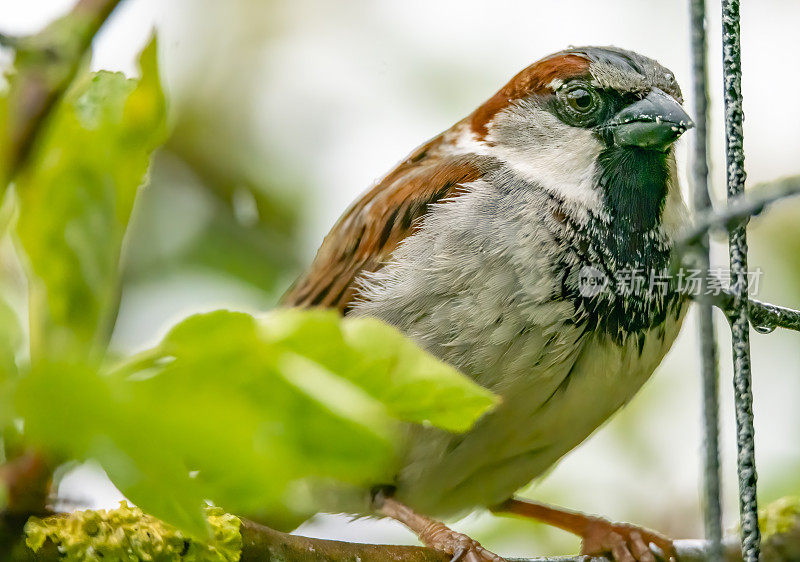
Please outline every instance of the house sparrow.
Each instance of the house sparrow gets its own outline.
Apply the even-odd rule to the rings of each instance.
[[[634,395],[666,355],[681,326],[687,303],[669,284],[652,285],[652,279],[666,271],[673,241],[689,218],[677,181],[673,142],[693,124],[681,107],[681,92],[672,73],[652,59],[615,47],[581,47],[555,53],[526,68],[469,116],[415,150],[347,211],[324,240],[309,271],[287,292],[285,305],[336,308],[343,314],[376,317],[399,328],[423,347],[502,397],[502,403],[462,436],[422,426],[410,428],[406,456],[396,479],[373,496],[374,512],[400,520],[416,532],[422,541],[461,560],[502,560],[478,544],[432,519],[458,515],[480,506],[540,519],[582,536],[584,554],[612,553],[619,562],[654,561],[650,543],[674,557],[671,541],[653,531],[513,498],[514,492],[540,475],[586,438]]]

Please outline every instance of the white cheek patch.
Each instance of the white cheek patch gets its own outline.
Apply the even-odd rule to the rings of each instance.
[[[597,170],[597,159],[604,146],[591,130],[566,125],[555,116],[529,102],[522,102],[498,114],[487,138],[489,146],[485,152],[501,160],[526,180],[537,184],[562,200],[580,214],[588,212],[598,215],[604,214],[602,193],[596,184]]]

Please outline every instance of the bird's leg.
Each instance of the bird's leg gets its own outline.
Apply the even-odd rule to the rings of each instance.
[[[531,501],[512,498],[492,508],[492,512],[511,514],[539,520],[549,525],[554,526],[580,536],[582,540],[581,554],[594,555],[612,554],[616,562],[656,562],[656,558],[650,548],[651,543],[660,549],[666,559],[677,560],[676,551],[670,539],[654,531],[628,524],[611,522],[603,518],[588,515]]]
[[[390,497],[385,496],[380,492],[375,496],[374,503],[376,510],[383,515],[399,521],[415,533],[421,542],[427,546],[452,556],[451,562],[505,562],[503,558],[492,553],[484,548],[476,541],[463,534],[453,531],[442,523],[417,513],[410,508]]]

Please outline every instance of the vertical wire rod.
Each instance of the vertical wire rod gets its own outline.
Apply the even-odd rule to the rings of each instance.
[[[747,312],[747,248],[746,223],[733,227],[729,232],[729,246],[731,291],[734,298],[733,306],[728,318],[731,323],[737,441],[737,463],[739,482],[742,552],[744,562],[758,562],[760,554],[760,534],[757,515],[755,448],[753,418],[749,323]],[[727,193],[729,200],[743,193],[745,180],[743,141],[743,117],[741,83],[740,0],[722,0],[722,33],[726,143]]]
[[[719,439],[718,354],[711,301],[701,295],[697,307],[703,399],[704,445],[704,497],[703,506],[706,538],[710,541],[708,556],[709,562],[723,562],[721,507],[720,460]],[[694,99],[694,119],[696,127],[691,166],[691,181],[693,207],[696,215],[706,211],[711,207],[708,178],[709,174],[707,149],[708,87],[706,17],[706,0],[690,0],[691,41]],[[697,257],[704,286],[708,277],[710,262],[709,236],[706,232],[697,243]],[[702,295],[706,292],[703,286]]]

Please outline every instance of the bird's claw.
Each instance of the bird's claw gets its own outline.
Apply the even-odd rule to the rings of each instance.
[[[628,524],[613,523],[601,518],[592,518],[583,535],[581,554],[598,556],[610,553],[616,562],[655,562],[659,559],[677,562],[678,558],[672,540],[658,532]],[[655,554],[650,545],[654,545],[660,552],[659,556]]]
[[[489,551],[473,539],[464,534],[453,531],[448,528],[443,528],[436,533],[435,539],[427,542],[428,546],[452,555],[451,562],[507,562],[503,558]]]

